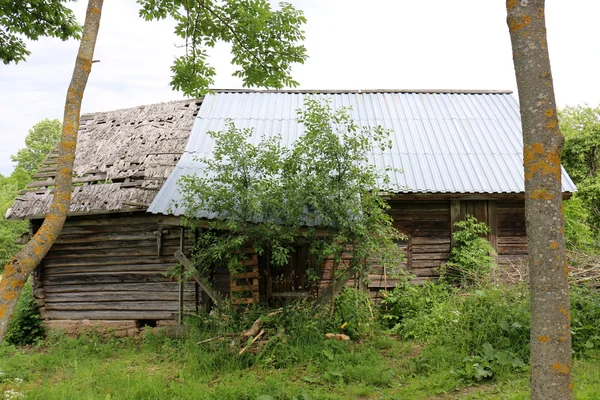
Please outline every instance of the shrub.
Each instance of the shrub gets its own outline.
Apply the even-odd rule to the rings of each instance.
[[[420,286],[411,284],[408,279],[404,279],[398,284],[394,290],[387,292],[383,292],[383,299],[381,303],[381,318],[385,324],[406,339],[415,339],[425,341],[435,334],[434,322],[430,319],[434,316],[431,311],[448,300],[455,290],[452,287],[442,282],[437,282],[429,281]]]
[[[369,294],[364,291],[351,288],[344,288],[340,294],[335,300],[335,311],[332,321],[333,325],[329,328],[335,332],[341,331],[349,336],[354,340],[368,333],[369,323],[371,314],[369,309],[371,300]]]
[[[454,223],[458,229],[452,234],[453,243],[448,262],[443,265],[441,271],[442,279],[454,284],[458,284],[465,287],[481,283],[487,279],[495,266],[495,262],[492,256],[496,253],[488,240],[481,236],[489,233],[490,229],[485,223],[477,221],[475,217],[467,215],[465,220]]]
[[[451,369],[464,378],[479,380],[524,367],[529,357],[529,318],[528,295],[518,287],[490,287],[477,290],[465,291],[454,288],[444,283],[429,282],[422,286],[411,285],[405,281],[391,292],[387,294],[382,302],[382,318],[394,332],[406,339],[415,339],[428,345],[415,361],[417,370],[421,372],[443,369]]]
[[[22,291],[11,321],[9,325],[5,339],[7,343],[17,345],[29,345],[44,337],[45,331],[42,325],[42,321],[37,310],[37,303],[33,296],[33,293],[30,281],[28,281]]]
[[[571,314],[572,318],[571,322],[573,351],[579,356],[584,356],[593,351],[598,351],[600,348],[600,293],[588,288],[576,286],[572,286],[570,294],[571,306]]]

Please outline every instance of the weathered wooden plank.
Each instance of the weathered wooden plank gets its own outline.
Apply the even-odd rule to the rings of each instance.
[[[412,238],[413,250],[414,252],[414,248],[418,245],[425,244],[425,245],[442,244],[446,244],[449,246],[451,241],[450,238],[450,234],[449,231],[447,237],[440,238],[438,237],[431,237],[433,238],[425,237],[414,237]]]
[[[85,251],[78,250],[66,250],[62,251],[51,250],[45,258],[45,260],[62,260],[75,259],[79,260],[83,257],[87,259],[95,259],[115,257],[146,257],[156,257],[157,253],[157,246],[156,241],[147,245],[138,243],[138,246],[132,247],[119,247],[99,249],[89,249]],[[178,249],[178,246],[163,246],[161,248],[161,252],[165,254],[165,255],[172,254]]]
[[[412,268],[411,273],[418,277],[435,277],[439,276],[439,269],[437,268]]]
[[[84,243],[96,242],[111,241],[137,241],[151,239],[156,241],[156,235],[151,232],[136,232],[129,234],[102,234],[81,236],[77,235],[60,235],[57,239],[56,243],[61,244]]]
[[[181,251],[182,250],[178,250],[175,254],[175,256],[188,272],[192,274],[192,278],[199,284],[202,289],[213,301],[218,308],[222,308],[222,300],[220,294],[211,287],[205,280],[198,271]]]
[[[122,283],[94,284],[76,284],[66,285],[46,284],[43,288],[48,295],[55,293],[74,293],[105,292],[120,291],[137,292],[135,291],[147,292],[158,291],[156,292],[177,291],[178,289],[178,282],[174,281],[169,281],[167,282],[152,282],[130,283]],[[194,286],[193,282],[186,282],[186,290],[193,290]]]
[[[105,275],[95,274],[97,273],[87,274],[65,275],[48,276],[44,277],[44,288],[48,285],[61,285],[99,283],[131,283],[154,282],[168,282],[173,280],[155,272],[150,272],[146,273],[142,272],[138,272],[134,274],[130,273],[113,273]]]
[[[115,273],[132,272],[143,272],[159,274],[165,273],[175,265],[175,263],[169,264],[143,264],[137,265],[133,264],[115,265],[89,265],[83,266],[55,267],[45,269],[46,276],[69,275],[75,275],[81,273],[87,273],[85,274],[95,273],[102,275]]]
[[[412,271],[419,268],[429,268],[438,267],[443,264],[446,260],[416,260],[412,261]]]
[[[500,236],[502,237],[498,237],[498,245],[511,244],[527,244],[527,237],[519,236],[514,236],[504,237]]]
[[[524,201],[522,200],[520,201],[512,201],[508,202],[502,201],[497,201],[497,206],[498,210],[513,209],[520,209],[524,210]]]
[[[72,302],[107,302],[130,301],[178,301],[178,290],[172,291],[164,291],[160,292],[154,291],[116,291],[104,292],[100,291],[89,293],[90,292],[60,293],[48,293],[45,298],[47,303]],[[195,301],[195,291],[188,290],[183,292],[185,300],[191,301]]]
[[[101,226],[105,225],[112,226],[122,226],[129,225],[148,224],[153,223],[156,227],[159,220],[159,216],[145,213],[146,212],[138,212],[124,215],[122,214],[110,214],[98,216],[91,216],[93,217],[86,216],[70,217],[65,223],[65,227],[72,227],[79,226],[83,227],[88,226]]]
[[[88,234],[130,232],[136,231],[145,232],[143,231],[156,232],[160,226],[156,222],[147,220],[145,220],[138,223],[130,222],[123,224],[101,225],[72,225],[74,226],[67,225],[61,230],[61,234],[68,235],[79,234],[83,235]],[[177,229],[165,229],[165,233],[169,232],[174,233]]]
[[[62,267],[67,267],[72,266],[76,267],[95,266],[128,265],[157,264],[168,264],[172,265],[176,263],[173,256],[164,255],[166,256],[156,257],[115,257],[115,256],[99,258],[87,258],[84,256],[79,259],[53,259],[45,260],[44,263],[45,268]]]
[[[501,255],[512,255],[510,254],[518,255],[516,254],[527,255],[528,253],[528,249],[527,245],[503,245],[498,247],[498,254]]]
[[[450,251],[450,246],[449,244],[437,245],[421,244],[423,245],[413,245],[412,250],[412,254],[425,253],[446,253]]]
[[[257,291],[259,290],[259,286],[258,284],[254,285],[239,285],[231,286],[231,289],[230,287],[231,292],[242,292],[246,291],[250,292]]]
[[[162,319],[167,320],[176,318],[176,312],[161,310],[137,310],[133,311],[127,310],[104,310],[92,311],[50,310],[45,312],[45,317],[49,319],[65,319],[80,320],[84,319],[97,320],[107,319],[116,320],[132,319],[139,320],[157,320]]]
[[[447,260],[449,256],[449,255],[448,251],[444,253],[413,253],[412,258],[413,262],[419,260]]]
[[[61,302],[57,303],[46,303],[46,307],[47,311],[81,311],[85,310],[96,311],[106,310],[121,311],[151,310],[156,311],[172,311],[176,312],[178,309],[178,305],[176,300],[171,302],[159,301],[151,301],[124,301],[102,302],[71,302],[65,303]]]

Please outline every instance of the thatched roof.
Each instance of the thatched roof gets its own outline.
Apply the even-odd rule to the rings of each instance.
[[[201,100],[185,100],[84,115],[81,117],[73,177],[74,186],[70,209],[71,215],[109,212],[143,210],[150,204],[180,158],[185,147]],[[9,218],[41,218],[47,211],[51,201],[56,172],[56,152],[52,152],[43,163],[38,173],[33,177],[38,179],[29,184],[14,203]]]

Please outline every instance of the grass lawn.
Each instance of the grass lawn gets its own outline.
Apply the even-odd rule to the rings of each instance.
[[[421,348],[410,342],[402,342],[382,334],[357,343],[323,341],[322,345],[310,347],[285,346],[280,353],[275,350],[258,354],[230,355],[226,342],[198,344],[194,339],[177,341],[151,335],[143,339],[103,339],[93,336],[74,339],[53,337],[39,345],[25,348],[0,346],[0,393],[7,399],[141,399],[260,399],[464,399],[528,399],[528,378],[525,372],[506,376],[476,384],[462,380],[454,371],[417,372],[414,360]],[[574,367],[576,399],[600,399],[600,361],[577,361]]]

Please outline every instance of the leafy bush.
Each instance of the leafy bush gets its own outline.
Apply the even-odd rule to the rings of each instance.
[[[572,344],[574,353],[579,356],[584,356],[588,354],[592,351],[598,351],[600,348],[600,293],[584,287],[573,286],[570,293],[571,303],[571,314]]]
[[[335,311],[332,321],[333,325],[330,329],[335,332],[339,330],[351,337],[352,339],[356,339],[368,333],[370,325],[371,314],[369,310],[371,299],[367,292],[350,288],[344,288],[340,294],[335,300]]]
[[[423,372],[442,369],[451,369],[464,378],[479,380],[508,372],[515,368],[524,368],[529,356],[529,317],[528,296],[518,287],[490,287],[469,292],[454,288],[444,283],[429,282],[422,286],[411,285],[405,281],[386,296],[383,302],[382,318],[395,333],[406,339],[413,339],[429,344],[415,361],[417,370]]]
[[[442,278],[452,283],[461,285],[465,287],[480,283],[486,279],[490,274],[495,264],[493,256],[495,252],[488,240],[481,236],[489,233],[490,229],[485,223],[477,221],[475,217],[467,215],[465,220],[454,223],[458,229],[452,234],[453,243],[448,262],[443,265],[441,271]]]
[[[22,291],[17,305],[11,321],[9,325],[5,339],[7,343],[17,345],[29,345],[44,337],[45,331],[42,325],[42,321],[37,310],[37,303],[33,296],[32,288],[30,282],[28,281]]]
[[[587,222],[591,220],[591,211],[588,205],[587,206],[577,192],[572,198],[564,202],[565,228],[565,239],[568,248],[572,250],[579,250],[588,253],[594,253],[600,251],[600,246],[596,241],[597,231]]]
[[[408,279],[404,279],[398,284],[394,290],[383,293],[383,299],[381,303],[381,318],[385,324],[406,339],[416,339],[422,341],[426,340],[437,333],[434,328],[435,324],[431,319],[433,315],[431,311],[448,300],[454,291],[452,287],[444,283],[440,283],[429,281],[420,286],[411,284]]]

